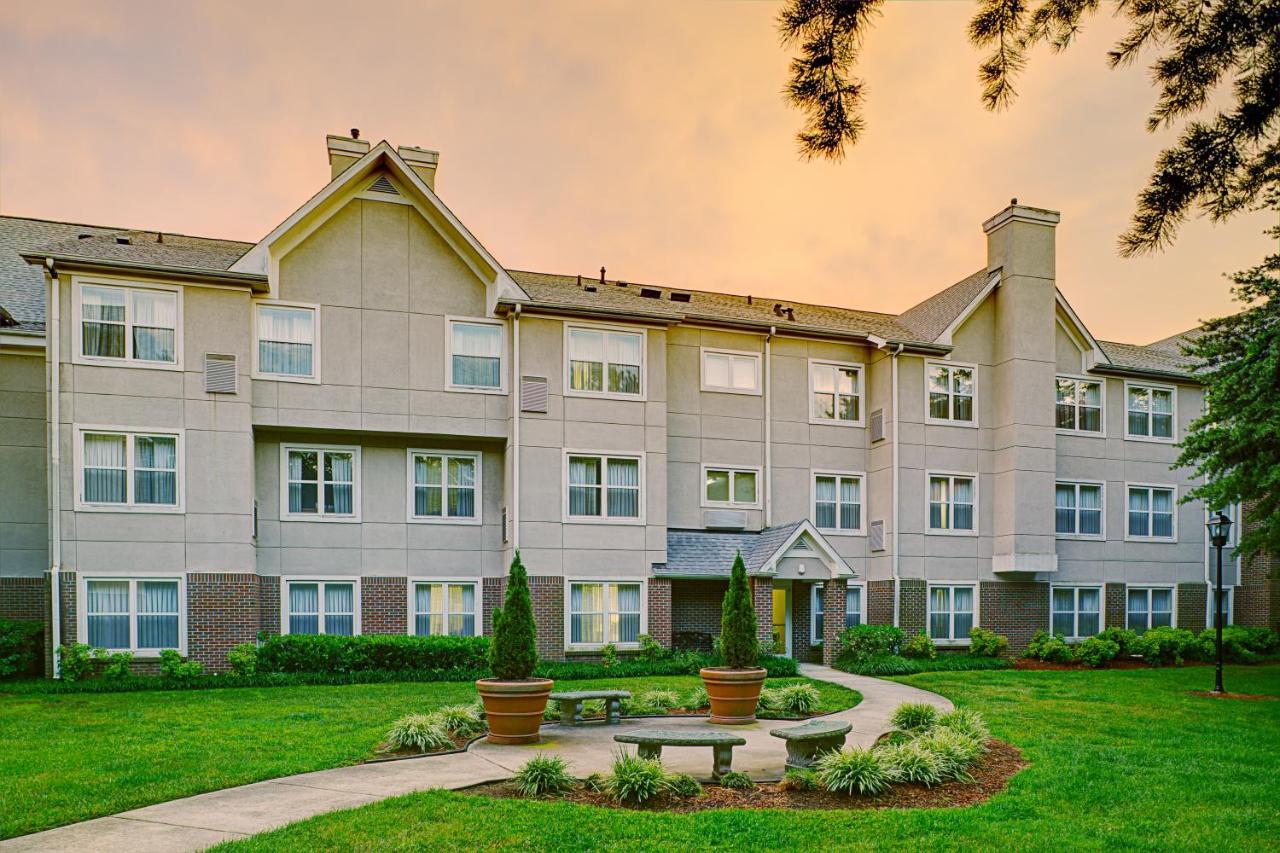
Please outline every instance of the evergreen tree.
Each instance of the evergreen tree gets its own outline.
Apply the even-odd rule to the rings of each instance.
[[[530,678],[537,663],[536,630],[526,570],[523,566],[518,549],[511,563],[503,607],[494,611],[493,635],[489,650],[490,667],[498,680],[516,680]]]
[[[750,668],[758,665],[759,643],[757,633],[757,619],[742,557],[739,551],[732,567],[730,582],[722,603],[721,644],[722,653],[726,666],[733,668]]]

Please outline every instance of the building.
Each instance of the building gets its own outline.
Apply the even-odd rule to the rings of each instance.
[[[516,548],[530,572],[542,656],[592,655],[649,634],[665,645],[706,646],[718,631],[719,603],[735,553],[744,554],[764,634],[800,659],[830,658],[843,625],[865,621],[928,631],[940,645],[965,645],[972,625],[1007,634],[1016,648],[1041,628],[1081,637],[1108,625],[1204,627],[1209,606],[1203,506],[1178,502],[1194,481],[1171,468],[1177,441],[1201,407],[1202,393],[1181,359],[1178,337],[1143,346],[1096,341],[1055,282],[1055,212],[1013,203],[983,224],[988,254],[978,271],[899,315],[504,268],[435,194],[436,152],[329,136],[332,181],[257,244],[0,216],[0,616],[48,619],[61,639],[134,651],[140,663],[169,647],[217,669],[231,646],[271,632],[486,633]],[[1231,606],[1238,617],[1274,625],[1278,591],[1263,571],[1231,567]]]

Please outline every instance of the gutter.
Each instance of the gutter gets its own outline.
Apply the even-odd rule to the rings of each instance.
[[[764,481],[763,485],[764,507],[764,527],[772,527],[772,470],[771,466],[772,454],[771,438],[772,434],[771,358],[771,341],[776,329],[771,326],[769,333],[764,339],[764,380],[763,384],[764,400]]]
[[[893,434],[892,457],[892,498],[893,502],[892,519],[893,526],[892,541],[893,619],[892,623],[894,627],[900,627],[900,550],[899,546],[900,462],[898,357],[903,351],[903,343],[898,343],[897,348],[891,355],[891,404],[893,409],[892,426]]]
[[[1111,364],[1103,365],[1099,364],[1089,368],[1087,372],[1092,375],[1108,376],[1121,378],[1156,379],[1165,381],[1195,384],[1203,384],[1201,380],[1190,374],[1174,371],[1128,367]]]
[[[228,284],[247,285],[256,292],[265,293],[269,291],[268,276],[255,273],[244,273],[204,268],[146,264],[112,260],[60,255],[45,256],[25,254],[21,256],[30,263],[60,263],[66,266],[134,272],[145,272],[165,277],[184,280],[215,281]]]
[[[51,622],[51,651],[54,679],[62,677],[58,648],[62,636],[60,602],[61,525],[60,428],[60,283],[54,260],[50,258],[44,261],[50,278],[50,301],[47,358],[49,362],[50,389],[49,400],[49,472],[48,483],[50,507],[51,558],[50,571]]]
[[[521,394],[521,349],[520,326],[521,307],[518,303],[512,312],[513,342],[513,372],[511,394],[513,409],[513,428],[512,433],[513,457],[511,515],[510,522],[512,526],[511,539],[513,550],[518,551],[519,547],[520,519],[520,471],[521,467],[520,414],[522,405]]]

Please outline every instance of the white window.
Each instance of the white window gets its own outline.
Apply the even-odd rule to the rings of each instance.
[[[349,579],[337,580],[309,580],[286,580],[282,604],[284,609],[283,632],[291,634],[322,634],[352,636],[360,633],[359,610],[359,591],[357,582]]]
[[[1177,391],[1172,387],[1138,385],[1126,383],[1126,437],[1172,442],[1175,435],[1174,416]]]
[[[702,349],[702,390],[706,391],[753,394],[760,394],[761,355],[755,353]]]
[[[481,516],[481,457],[479,453],[409,450],[408,454],[410,483],[410,505],[409,516],[411,521],[446,521],[479,523]]]
[[[566,386],[571,394],[605,396],[627,398],[639,398],[643,395],[644,333],[581,326],[566,326],[567,372]]]
[[[928,615],[929,635],[932,640],[960,643],[968,643],[970,639],[969,635],[975,623],[975,588],[971,586],[936,586],[930,585],[928,593]]]
[[[177,367],[181,364],[180,295],[177,288],[160,289],[83,283],[76,290],[79,312],[77,357],[90,362],[103,361],[134,362],[141,366]]]
[[[411,584],[411,606],[412,610],[411,633],[422,635],[479,636],[479,630],[477,584],[473,582],[449,582],[432,580],[428,581],[416,581]]]
[[[310,446],[282,445],[282,501],[281,514],[285,519],[359,520],[359,471],[360,449],[356,447]]]
[[[612,520],[637,521],[641,519],[642,495],[642,461],[640,457],[569,453],[566,457],[567,504],[566,509],[567,517],[572,520]]]
[[[80,427],[76,448],[78,475],[77,510],[126,510],[156,512],[179,512],[182,505],[182,432],[162,433],[140,432],[112,428]]]
[[[1127,539],[1150,539],[1172,541],[1176,539],[1175,505],[1176,489],[1172,486],[1127,485],[1128,502],[1127,515]]]
[[[1127,628],[1141,634],[1150,628],[1173,625],[1174,592],[1172,588],[1150,588],[1128,587],[1127,592]]]
[[[505,326],[500,322],[476,320],[448,319],[449,343],[448,387],[453,390],[500,392],[505,389],[505,378],[502,361],[505,344]]]
[[[812,584],[810,608],[811,634],[811,644],[816,644],[824,641],[824,584]],[[864,603],[863,586],[848,584],[846,588],[844,622],[844,627],[847,628],[862,624],[864,620]]]
[[[318,380],[318,312],[316,306],[270,302],[259,302],[256,307],[256,328],[255,375],[267,378],[280,378],[304,381]]]
[[[1103,433],[1103,395],[1104,383],[1100,380],[1085,380],[1068,377],[1056,377],[1056,398],[1055,421],[1057,430],[1093,433]]]
[[[703,466],[704,488],[704,506],[743,508],[759,508],[761,503],[758,485],[759,469],[736,469],[713,466]]]
[[[1100,483],[1057,482],[1055,489],[1055,533],[1063,538],[1103,538],[1104,486]]]
[[[860,365],[831,362],[809,361],[810,383],[810,421],[816,423],[832,423],[850,425],[860,425],[864,422],[861,404],[862,392],[862,374]]]
[[[947,533],[972,536],[976,531],[975,509],[977,501],[976,474],[929,473],[928,478],[928,530],[932,533]]]
[[[174,578],[87,578],[81,588],[83,611],[80,627],[82,641],[95,648],[155,655],[165,649],[185,650],[185,605],[181,580]]]
[[[838,532],[859,533],[863,531],[862,509],[864,476],[860,473],[817,472],[813,477],[814,523],[819,529]]]
[[[1222,593],[1222,607],[1223,625],[1227,626],[1233,624],[1232,606],[1233,602],[1233,587],[1224,586]],[[1206,621],[1206,626],[1211,629],[1216,627],[1218,596],[1216,586],[1211,585],[1209,589],[1208,604],[1208,611]]]
[[[1051,592],[1051,633],[1068,638],[1083,638],[1095,636],[1101,629],[1102,605],[1102,590],[1100,586],[1086,587],[1065,587],[1053,586]]]
[[[975,405],[976,389],[975,366],[965,366],[944,362],[926,362],[927,421],[934,422],[976,425]]]
[[[622,646],[637,645],[639,636],[646,630],[643,602],[644,584],[637,582],[570,582],[568,599],[567,642],[570,646],[599,646],[610,643]]]

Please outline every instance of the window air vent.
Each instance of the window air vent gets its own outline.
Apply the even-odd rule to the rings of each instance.
[[[380,175],[368,188],[369,191],[383,193],[391,195],[401,195],[395,187],[389,180],[386,175]]]
[[[546,413],[548,409],[548,381],[545,377],[529,376],[523,376],[521,380],[520,399],[522,412]]]
[[[704,526],[709,529],[731,529],[740,530],[746,527],[747,521],[747,512],[739,510],[706,510],[703,514]]]
[[[689,303],[691,299],[691,293],[671,292],[669,295],[669,299],[674,302]]]
[[[873,552],[883,552],[885,549],[885,532],[883,520],[870,521],[868,535],[868,540],[869,550]]]
[[[237,394],[237,360],[235,355],[206,353],[205,358],[205,367],[204,390],[209,393]]]
[[[883,409],[876,409],[871,412],[870,417],[870,422],[871,440],[874,442],[884,440],[885,436],[884,423],[884,414]]]
[[[653,288],[646,288],[642,287],[639,293],[640,296],[644,298],[661,299],[661,291]]]

